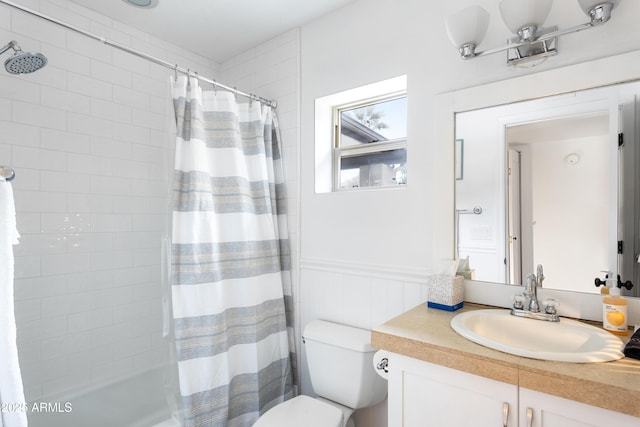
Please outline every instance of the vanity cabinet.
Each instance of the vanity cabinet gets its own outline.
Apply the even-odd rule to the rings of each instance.
[[[465,427],[469,426],[486,427],[517,426],[518,389],[516,385],[508,384],[406,357],[394,354],[390,357],[388,406],[390,427]]]
[[[640,419],[635,417],[565,399],[494,380],[396,354],[390,356],[389,383],[389,426],[398,427],[506,427],[604,427],[608,426],[625,427],[639,427]],[[531,417],[530,423],[528,417],[529,413]]]

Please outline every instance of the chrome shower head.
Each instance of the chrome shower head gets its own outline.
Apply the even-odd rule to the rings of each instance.
[[[5,61],[5,67],[7,71],[12,74],[24,74],[36,71],[43,67],[47,64],[47,59],[43,54],[35,52],[23,52],[19,50],[14,53],[14,55]]]
[[[35,52],[23,52],[16,41],[12,41],[0,49],[0,55],[10,49],[14,49],[14,54],[5,61],[5,69],[12,74],[24,74],[33,72],[43,67],[47,64],[47,59],[43,54]]]

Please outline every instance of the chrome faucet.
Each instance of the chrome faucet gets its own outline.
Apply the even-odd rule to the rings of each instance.
[[[542,287],[542,283],[545,277],[543,273],[543,268],[542,264],[538,264],[536,270],[536,277],[537,285],[538,287]]]
[[[537,276],[533,274],[529,274],[526,278],[526,281],[524,289],[523,294],[529,301],[528,307],[528,311],[535,313],[539,313],[539,303],[537,297],[537,293],[538,281]],[[539,264],[538,268],[538,272],[541,272],[541,267]]]
[[[516,316],[558,322],[559,318],[556,311],[557,301],[550,299],[541,301],[545,308],[543,312],[540,311],[540,302],[538,301],[537,288],[541,286],[544,279],[543,268],[540,263],[536,269],[536,274],[529,274],[526,278],[524,289],[521,295],[514,296],[514,303],[510,313]],[[526,310],[523,302],[528,301]]]

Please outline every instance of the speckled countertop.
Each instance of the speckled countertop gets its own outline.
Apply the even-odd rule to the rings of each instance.
[[[450,319],[460,312],[491,307],[465,303],[465,307],[453,313],[435,309],[428,309],[422,304],[372,330],[372,345],[377,348],[503,382],[635,416],[640,418],[640,360],[625,358],[613,362],[584,364],[536,360],[503,353],[472,342],[457,334],[450,326]]]

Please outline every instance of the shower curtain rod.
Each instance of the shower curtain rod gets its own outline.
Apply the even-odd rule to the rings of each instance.
[[[212,79],[200,76],[197,72],[184,68],[148,54],[131,48],[79,28],[36,11],[10,1],[4,0],[0,0],[0,2],[6,5],[22,11],[81,34],[128,53],[173,70],[177,73],[179,72],[198,79],[198,80],[210,83],[216,88],[221,88],[229,91],[237,95],[243,96],[262,103],[275,109],[277,105],[275,101],[266,99],[253,94],[246,93],[236,89],[217,82]]]

